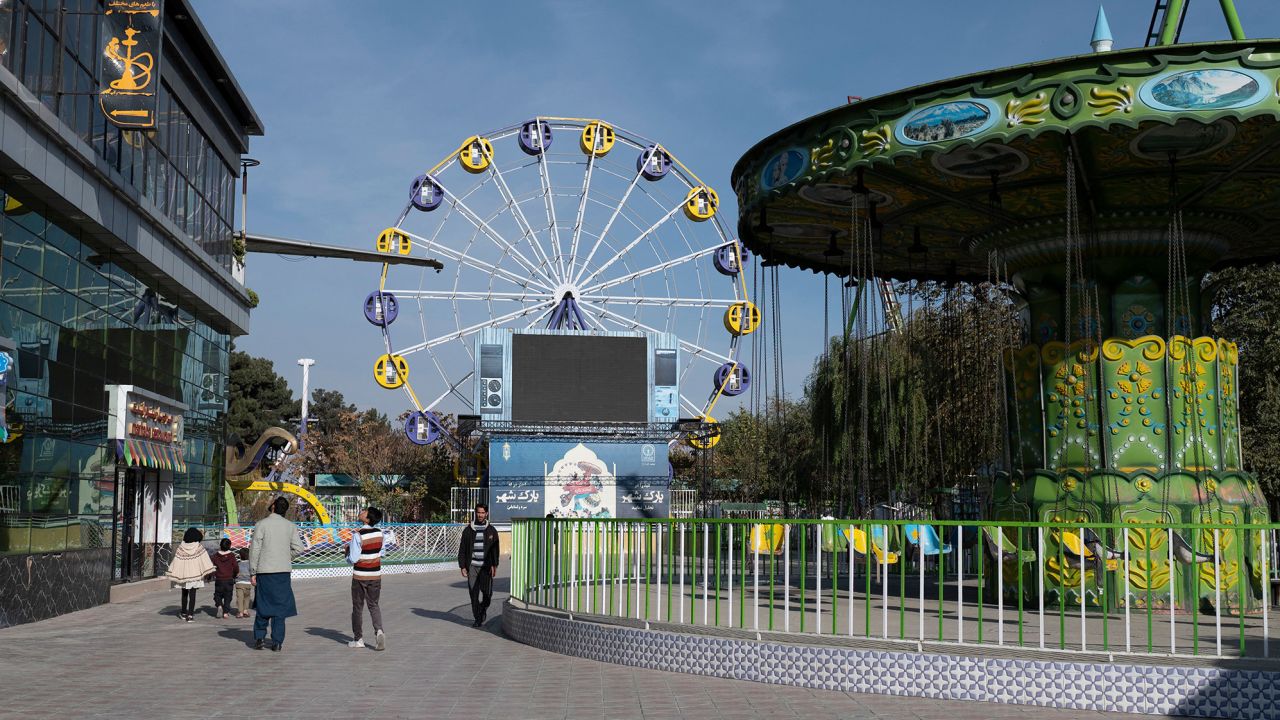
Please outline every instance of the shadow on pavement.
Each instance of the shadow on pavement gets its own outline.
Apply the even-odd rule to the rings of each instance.
[[[473,618],[470,617],[470,603],[463,605],[459,605],[447,611],[433,610],[421,608],[413,608],[412,612],[416,615],[429,619],[446,620],[453,623],[470,627],[473,623]]]
[[[240,641],[247,647],[253,646],[253,632],[251,627],[243,627],[239,628],[233,627],[228,627],[218,631],[218,635],[225,638]]]
[[[310,635],[326,638],[344,645],[351,639],[350,635],[341,632],[330,628],[314,627],[309,627],[304,631]]]

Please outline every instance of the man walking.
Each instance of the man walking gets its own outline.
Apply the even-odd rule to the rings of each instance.
[[[474,618],[473,627],[481,627],[485,621],[492,594],[492,580],[496,573],[499,560],[499,534],[488,522],[488,506],[482,503],[475,506],[474,521],[463,530],[458,555],[458,563],[463,577],[467,579]]]
[[[348,643],[349,648],[366,648],[362,633],[363,607],[367,603],[375,632],[375,646],[378,651],[385,650],[386,643],[379,603],[381,584],[380,560],[384,553],[383,532],[378,526],[382,519],[382,511],[375,507],[369,507],[358,514],[363,526],[353,533],[348,550],[348,561],[353,564],[351,591],[352,603],[352,626],[354,639]]]
[[[249,563],[252,583],[257,589],[257,612],[254,623],[254,649],[263,649],[269,621],[274,651],[281,651],[285,635],[285,618],[297,615],[295,599],[291,586],[292,555],[305,549],[294,524],[285,518],[290,503],[285,497],[278,497],[272,504],[272,512],[254,526],[250,550]]]

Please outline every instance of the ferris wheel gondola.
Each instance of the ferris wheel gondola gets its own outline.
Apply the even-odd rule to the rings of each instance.
[[[379,252],[436,256],[452,266],[446,277],[384,264],[377,289],[364,300],[364,317],[381,331],[383,348],[375,367],[375,379],[383,388],[404,390],[414,408],[404,431],[416,443],[432,442],[444,433],[439,412],[475,413],[470,391],[475,369],[474,336],[487,328],[668,333],[677,336],[681,350],[679,411],[682,417],[707,420],[719,397],[744,392],[751,376],[738,355],[739,340],[759,327],[760,313],[748,297],[744,269],[750,257],[720,221],[718,195],[663,145],[600,120],[542,117],[468,138],[450,155],[411,181],[407,201],[394,224],[378,234]],[[418,388],[431,388],[431,393],[420,398],[409,379],[411,368]]]

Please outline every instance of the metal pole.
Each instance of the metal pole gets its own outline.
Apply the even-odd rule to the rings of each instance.
[[[305,436],[307,432],[309,404],[309,370],[311,366],[315,364],[315,360],[310,358],[300,358],[296,363],[302,367],[302,387],[301,410],[299,441],[300,448],[305,442]]]
[[[1166,9],[1157,45],[1164,46],[1173,44],[1183,12],[1184,0],[1169,0],[1167,9]]]
[[[1243,29],[1237,12],[1234,6],[1233,0],[1219,0],[1222,11],[1233,40],[1245,40],[1246,36]]]

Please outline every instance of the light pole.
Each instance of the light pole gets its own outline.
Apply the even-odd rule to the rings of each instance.
[[[300,448],[305,441],[305,436],[307,431],[308,419],[309,395],[309,370],[311,366],[315,364],[315,360],[308,358],[300,358],[296,363],[302,367],[302,386],[301,414],[299,440]]]

